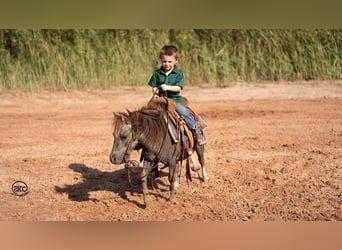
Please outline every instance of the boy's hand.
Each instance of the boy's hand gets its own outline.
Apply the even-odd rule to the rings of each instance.
[[[159,87],[159,91],[160,90],[163,92],[169,91],[174,92],[180,92],[181,90],[182,89],[178,86],[174,86],[165,84],[161,84]]]
[[[168,87],[169,86],[165,84],[161,84],[159,87],[161,90],[165,92],[165,91],[169,90]]]
[[[154,98],[158,98],[159,96],[159,89],[154,87],[152,89],[152,97]]]

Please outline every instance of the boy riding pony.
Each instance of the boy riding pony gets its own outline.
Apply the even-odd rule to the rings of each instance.
[[[182,98],[180,94],[181,91],[184,87],[184,77],[183,73],[176,65],[178,61],[179,56],[177,47],[172,45],[165,45],[161,50],[159,56],[161,62],[161,66],[159,69],[155,70],[148,83],[152,87],[152,91],[154,96],[164,96],[176,102],[176,109],[177,113],[183,117],[185,122],[192,132],[194,137],[198,144],[202,145],[205,144],[205,140],[200,128],[198,128],[195,118],[187,107],[182,104]]]

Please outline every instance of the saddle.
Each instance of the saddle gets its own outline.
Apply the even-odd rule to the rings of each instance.
[[[177,106],[176,102],[166,97],[156,97],[152,98],[148,104],[148,107],[154,108],[158,108],[159,104],[164,104],[167,110],[167,114],[163,117],[165,121],[168,125],[168,131],[174,143],[177,143],[182,140],[183,145],[188,145],[188,151],[194,148],[194,138],[192,133],[190,129],[186,124],[184,118],[176,112],[176,106]],[[207,126],[201,117],[197,114],[189,107],[189,103],[186,97],[182,97],[182,104],[188,108],[190,112],[193,116],[195,118],[197,127],[203,131]],[[186,142],[186,136],[189,140],[189,143]]]

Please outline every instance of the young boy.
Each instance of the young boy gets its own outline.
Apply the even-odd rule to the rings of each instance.
[[[175,101],[177,105],[176,110],[184,119],[187,125],[193,133],[195,140],[201,145],[205,144],[204,138],[200,130],[196,125],[196,121],[188,109],[181,102],[181,97],[180,92],[184,86],[184,77],[183,73],[176,65],[178,61],[178,50],[176,46],[170,45],[165,45],[161,50],[159,56],[161,63],[161,67],[154,72],[148,83],[152,88],[153,95],[165,95],[169,98]]]

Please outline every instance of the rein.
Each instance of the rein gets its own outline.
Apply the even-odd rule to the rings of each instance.
[[[128,175],[128,180],[130,185],[131,185],[130,168],[135,167],[140,167],[140,166],[139,162],[135,160],[131,160],[130,157],[130,153],[128,152],[132,151],[132,145],[134,140],[133,137],[130,141],[128,146],[124,154],[124,161],[125,165],[124,166],[127,171]]]
[[[126,157],[128,156],[129,157],[130,156],[130,152],[128,151],[132,151],[132,146],[134,139],[132,138],[129,143],[124,154],[124,160],[126,163]]]

